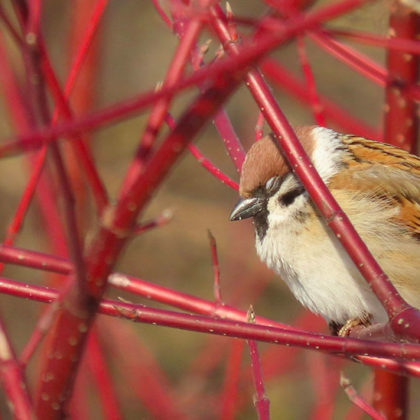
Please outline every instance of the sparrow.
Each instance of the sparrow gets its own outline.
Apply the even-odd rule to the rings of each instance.
[[[331,332],[336,335],[348,335],[354,326],[387,322],[388,318],[384,309],[311,200],[303,185],[285,160],[272,134],[254,143],[247,154],[241,171],[239,191],[241,197],[230,216],[230,220],[234,221],[252,217],[256,235],[256,250],[262,261],[281,276],[296,298],[311,311],[322,316],[329,325]],[[315,126],[306,126],[295,129],[297,136],[317,171],[368,247],[371,252],[403,298],[414,307],[420,308],[420,158],[396,147],[357,136],[339,133],[327,128]]]

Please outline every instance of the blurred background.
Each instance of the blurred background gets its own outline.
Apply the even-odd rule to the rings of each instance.
[[[141,220],[149,220],[169,209],[173,214],[172,222],[133,238],[124,251],[115,270],[213,301],[213,275],[207,230],[216,238],[220,264],[223,302],[245,311],[253,304],[256,314],[313,331],[328,331],[323,321],[301,308],[278,276],[268,270],[255,254],[253,229],[250,222],[230,223],[228,216],[237,199],[237,193],[206,172],[189,153],[176,165],[151,201]],[[150,407],[154,404],[172,403],[183,417],[204,419],[225,418],[256,419],[248,351],[241,341],[160,327],[130,323],[98,316],[99,337],[124,418],[160,418]],[[76,115],[92,112],[155,87],[163,79],[179,40],[160,18],[151,1],[125,0],[109,0],[96,37],[70,100]],[[358,418],[358,414],[337,384],[341,368],[356,387],[368,393],[370,369],[332,357],[259,343],[266,386],[273,419],[340,418]],[[319,94],[325,95],[378,132],[382,126],[383,92],[381,88],[331,56],[309,39],[304,39]],[[63,85],[86,24],[82,16],[89,16],[95,2],[90,0],[57,1],[43,0],[42,5],[42,29],[54,69]],[[147,112],[87,134],[98,168],[111,198],[115,198],[147,120]],[[0,160],[0,192],[2,199],[0,233],[5,235],[31,171],[27,157],[18,156]],[[65,256],[62,233],[47,231],[42,205],[42,197],[38,196],[31,204],[28,216],[15,244],[24,248]],[[0,295],[0,311],[18,353],[23,349],[42,309],[41,304]],[[247,150],[254,140],[258,109],[246,87],[242,86],[229,100],[225,108],[238,135]],[[331,23],[330,27],[385,34],[388,16],[387,2],[376,1]],[[194,142],[215,165],[237,181],[238,175],[213,124],[208,124]],[[87,243],[97,224],[89,191],[83,180],[77,177],[78,163],[69,157],[68,167],[73,171],[80,225]],[[312,111],[273,82],[273,91],[289,121],[294,125],[314,123]],[[19,281],[38,284],[59,284],[63,276],[47,275],[35,270],[6,265],[2,275]],[[0,99],[0,134],[2,139],[8,139],[24,129],[11,114],[3,78]],[[295,42],[289,42],[271,55],[297,78],[303,80]],[[267,4],[257,0],[231,0],[234,15],[257,18],[267,12]],[[2,41],[16,77],[23,84],[23,67],[19,52],[4,26],[0,26]],[[94,380],[87,374],[80,381],[88,387],[89,418],[101,416]],[[197,93],[197,89],[190,89],[176,98],[171,107],[173,117],[178,119],[186,106]],[[379,63],[384,65],[383,49],[347,42]],[[163,306],[120,291],[109,290],[107,296],[158,307]],[[206,29],[200,38],[200,44],[212,39],[205,61],[211,61],[220,44]],[[155,380],[164,385],[165,397],[146,397],[148,387]],[[130,380],[128,373],[150,368],[153,378]],[[29,365],[29,383],[37,373],[38,352]],[[1,417],[7,418],[7,411],[3,402]],[[251,31],[247,26],[238,28],[245,34]],[[54,198],[56,185],[49,179]],[[318,7],[329,2],[317,1],[313,7]],[[330,121],[330,127],[340,130],[340,126]],[[138,339],[131,346],[127,336]],[[6,5],[7,12],[13,17],[12,7]],[[162,1],[162,6],[169,13],[168,4]],[[239,370],[236,378],[231,369]],[[335,400],[334,410],[329,403]],[[55,172],[47,165],[50,174]]]

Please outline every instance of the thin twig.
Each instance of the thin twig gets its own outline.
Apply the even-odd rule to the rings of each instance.
[[[5,395],[6,400],[12,415],[17,419],[28,420],[34,418],[34,413],[22,367],[17,360],[2,321],[0,318],[0,382]]]
[[[237,410],[238,398],[238,390],[241,367],[241,362],[244,344],[243,340],[238,341],[232,340],[228,347],[229,353],[225,363],[225,369],[222,387],[220,394],[221,404],[221,409],[219,417],[222,419],[229,419],[234,418]]]
[[[165,209],[161,214],[154,218],[150,220],[143,222],[136,227],[133,231],[133,234],[142,234],[157,227],[159,227],[163,226],[167,224],[172,220],[174,215],[172,210],[168,209]]]
[[[210,230],[208,230],[208,237],[210,245],[211,255],[212,259],[213,275],[213,288],[214,292],[215,300],[217,304],[222,304],[221,290],[220,279],[220,270],[217,252],[216,240]]]
[[[255,127],[255,139],[256,141],[260,140],[263,136],[263,128],[265,120],[264,115],[261,111],[259,111],[256,124]]]
[[[309,92],[309,97],[311,101],[311,107],[314,117],[316,124],[322,126],[326,126],[325,118],[322,106],[321,106],[311,66],[306,53],[305,42],[302,36],[297,37],[297,48],[300,62],[305,79],[306,85]]]
[[[254,402],[258,415],[259,420],[267,420],[270,418],[269,411],[269,407],[270,401],[266,395],[265,390],[263,379],[262,368],[260,359],[258,351],[257,343],[253,340],[247,340],[249,348],[251,364],[252,375],[255,389],[256,393],[255,395]],[[248,311],[248,322],[255,323],[255,313],[253,307],[251,306]]]
[[[300,80],[291,72],[274,59],[268,58],[262,62],[261,67],[264,74],[281,89],[294,96],[306,107],[311,107],[312,103],[310,95],[304,83]],[[344,132],[349,132],[370,139],[380,139],[381,133],[367,125],[366,123],[358,119],[341,107],[323,95],[319,94],[319,100],[322,108],[328,120],[342,128]]]
[[[340,384],[343,388],[346,394],[351,401],[368,415],[374,420],[387,420],[383,416],[372,407],[360,396],[352,385],[349,379],[344,376],[343,372],[341,372],[340,377]]]

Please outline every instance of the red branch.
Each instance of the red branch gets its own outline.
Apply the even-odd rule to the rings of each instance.
[[[200,165],[215,177],[223,183],[237,191],[239,188],[238,184],[230,178],[225,174],[218,168],[207,158],[203,155],[197,147],[192,144],[188,144],[188,149]],[[176,125],[174,118],[168,113],[166,116],[165,120],[170,128],[173,129]],[[218,115],[219,114],[222,118],[227,120],[227,116],[222,112],[224,111],[219,111]],[[222,134],[222,131],[219,132]]]
[[[408,95],[403,88],[417,83],[419,68],[419,57],[410,53],[393,50],[388,50],[387,59],[388,81],[385,92],[386,100],[384,122],[384,139],[390,143],[415,153],[416,148],[418,129],[417,105]],[[406,418],[407,414],[408,400],[408,378],[397,374],[375,370],[375,390],[374,407],[388,419]],[[395,37],[415,41],[420,33],[420,16],[395,1],[392,6],[389,24],[389,38]]]
[[[113,420],[119,420],[123,418],[120,409],[117,399],[116,392],[107,364],[102,352],[98,337],[98,333],[95,329],[94,334],[90,335],[88,343],[87,354],[87,364],[92,376],[95,380],[104,414],[104,419]]]
[[[166,115],[171,102],[171,97],[166,97],[154,103],[149,116],[146,127],[141,138],[135,159],[131,164],[122,187],[122,193],[125,193],[130,187],[130,183],[134,180],[138,178],[139,174],[143,171],[151,152],[158,133],[165,120]],[[195,45],[203,24],[202,20],[196,19],[188,21],[186,29],[182,33],[180,37],[180,42],[166,74],[162,87],[172,87],[177,84],[183,75],[184,69],[188,62],[191,52]]]
[[[15,419],[28,420],[34,418],[34,415],[31,401],[22,369],[17,360],[3,324],[2,320],[0,320],[0,380],[9,408]]]
[[[322,106],[320,102],[316,87],[315,81],[311,67],[307,56],[306,51],[305,45],[303,37],[297,37],[297,46],[299,58],[302,69],[305,79],[307,89],[309,92],[309,98],[311,103],[311,107],[314,117],[314,119],[317,125],[324,126],[326,125]]]
[[[202,166],[209,172],[223,183],[238,192],[239,187],[238,184],[225,174],[218,168],[207,158],[203,155],[197,147],[191,144],[187,147],[191,153],[195,158],[201,166]]]
[[[238,390],[240,373],[244,342],[242,341],[233,341],[228,345],[229,353],[226,362],[224,380],[221,393],[221,406],[220,419],[226,420],[234,418],[237,405],[238,405]]]
[[[247,340],[249,348],[251,362],[252,374],[256,395],[255,393],[254,403],[256,407],[258,415],[259,420],[269,420],[269,400],[265,393],[262,370],[257,344],[254,340]],[[253,308],[251,307],[248,312],[249,322],[255,323],[255,314]]]
[[[294,346],[310,350],[321,351],[339,355],[343,354],[349,356],[361,354],[365,356],[386,357],[404,360],[420,360],[420,346],[415,344],[360,340],[351,338],[344,338],[306,332],[306,331],[272,327],[268,325],[259,325],[237,320],[235,321],[215,318],[207,316],[186,314],[170,311],[151,308],[145,306],[110,300],[102,299],[98,307],[98,313],[116,317],[122,317],[137,322],[182,329],[210,334],[256,340],[288,346]],[[17,282],[7,279],[1,279],[2,292],[18,296],[27,297],[45,303],[51,303],[59,299],[59,295],[56,290],[40,286],[34,286]]]
[[[129,325],[122,324],[119,320],[107,320],[106,324],[100,322],[103,340],[111,355],[114,360],[118,360],[118,367],[122,369],[117,381],[123,383],[125,388],[130,388],[131,391],[148,411],[150,416],[157,419],[169,419],[180,420],[185,419],[179,406],[179,402],[175,395],[173,395],[169,380],[159,365],[152,352],[148,350],[143,341],[145,339],[139,336]]]
[[[157,227],[160,227],[165,225],[170,222],[173,218],[173,213],[170,209],[165,209],[161,214],[154,218],[148,221],[143,222],[134,229],[134,233],[137,234],[141,234],[146,232]]]
[[[265,75],[274,82],[279,88],[296,97],[304,105],[308,107],[312,105],[310,94],[306,88],[305,84],[278,62],[271,58],[268,58],[261,63],[261,68]],[[323,111],[330,121],[334,124],[338,125],[343,131],[353,133],[369,139],[380,139],[380,133],[367,125],[363,121],[359,120],[350,114],[338,105],[319,93],[319,101]]]
[[[372,407],[359,395],[350,382],[343,374],[341,374],[340,383],[347,395],[350,400],[358,407],[362,410],[370,417],[374,420],[384,420],[389,419],[384,417],[377,411]],[[398,415],[399,419],[401,417]]]
[[[208,235],[210,246],[212,260],[213,274],[213,282],[214,294],[216,302],[220,304],[222,303],[221,291],[220,280],[220,268],[218,259],[216,241],[210,230],[209,229]]]
[[[405,87],[415,84],[418,79],[419,65],[419,56],[404,52],[389,50],[387,56],[387,67],[389,74],[389,81],[386,87],[385,124],[385,140],[390,143],[414,152],[417,138],[418,126],[418,119],[416,114],[417,106],[407,95],[405,91]],[[416,13],[404,7],[399,5],[399,2],[394,2],[389,25],[389,34],[390,38],[397,37],[410,40],[416,40],[420,30],[420,16]]]

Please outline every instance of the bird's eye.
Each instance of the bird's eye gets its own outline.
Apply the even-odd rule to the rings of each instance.
[[[277,190],[280,184],[280,178],[276,176],[272,177],[266,182],[265,187],[267,193],[272,193]]]
[[[298,197],[305,192],[304,186],[300,186],[300,187],[293,189],[279,197],[278,200],[283,206],[288,206],[292,204],[295,200]]]

